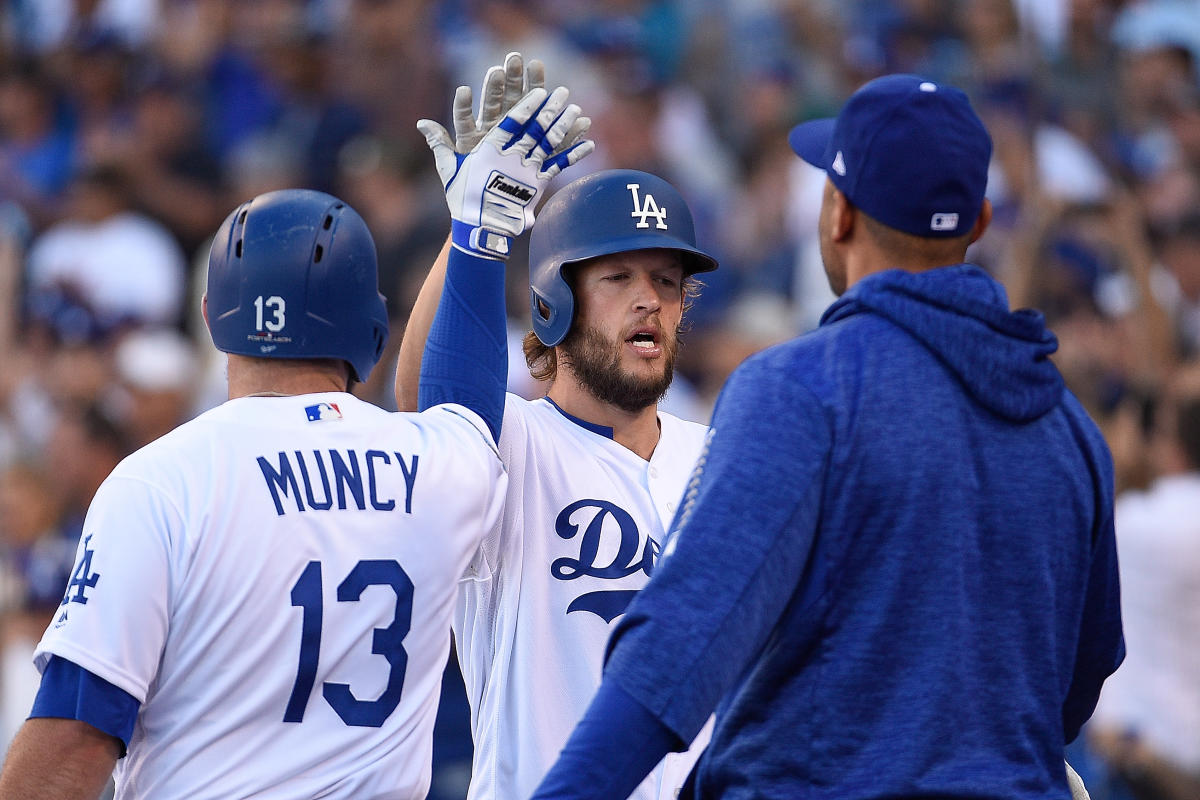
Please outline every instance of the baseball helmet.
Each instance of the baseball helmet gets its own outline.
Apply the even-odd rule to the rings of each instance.
[[[214,238],[209,255],[207,301],[210,334],[217,348],[223,352],[256,357],[309,359],[332,358],[347,361],[357,381],[364,381],[380,358],[389,330],[384,297],[378,291],[377,258],[374,242],[364,221],[353,209],[335,197],[314,190],[290,189],[264,193],[238,207],[226,218]]]
[[[715,270],[718,265],[714,257],[697,247],[691,212],[679,192],[668,182],[647,172],[623,169],[595,172],[572,182],[551,196],[539,214],[529,242],[530,291],[533,328],[541,343],[552,348],[566,337],[575,313],[575,297],[562,271],[566,266],[599,256],[646,249],[669,249],[682,253],[685,275]]]

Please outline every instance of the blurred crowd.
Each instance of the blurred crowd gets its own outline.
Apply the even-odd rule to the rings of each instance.
[[[993,135],[995,148],[988,193],[997,213],[971,258],[1006,283],[1013,306],[1042,309],[1059,338],[1058,366],[1109,439],[1117,474],[1117,523],[1129,658],[1111,682],[1084,740],[1070,754],[1098,800],[1197,800],[1200,779],[1200,0],[391,0],[6,0],[0,4],[0,706],[0,737],[6,741],[27,710],[36,680],[27,655],[63,594],[86,507],[99,483],[123,456],[225,398],[223,362],[208,340],[199,312],[209,237],[232,207],[265,190],[302,186],[335,193],[360,211],[375,234],[393,327],[390,354],[359,394],[390,408],[394,357],[412,300],[449,227],[433,163],[414,122],[424,116],[447,123],[454,85],[477,85],[485,68],[513,49],[546,62],[549,84],[565,83],[592,121],[597,152],[558,182],[609,166],[659,173],[678,187],[694,209],[700,242],[721,258],[692,311],[668,407],[682,416],[705,422],[722,381],[746,355],[814,327],[829,300],[815,235],[824,176],[792,155],[785,134],[802,119],[830,114],[863,81],[885,72],[913,72],[965,88]],[[439,738],[434,797],[462,797],[471,743],[450,681]],[[512,261],[509,304],[514,341],[527,327],[526,277],[520,255]],[[511,388],[528,396],[536,392],[514,347]]]

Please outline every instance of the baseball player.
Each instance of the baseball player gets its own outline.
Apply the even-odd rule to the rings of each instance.
[[[556,192],[540,212],[530,240],[530,289],[534,331],[525,340],[531,367],[552,381],[547,397],[532,401],[508,394],[499,451],[510,476],[503,520],[485,535],[460,586],[453,630],[471,707],[475,750],[469,797],[475,800],[527,797],[555,758],[600,681],[604,645],[628,602],[649,580],[668,523],[703,444],[706,428],[659,411],[655,405],[669,384],[691,275],[717,268],[716,261],[697,246],[690,211],[678,192],[662,178],[632,170],[611,170],[584,176]],[[410,354],[424,342],[423,364],[475,348],[471,334],[455,324],[424,325],[421,313],[442,290],[440,267],[435,265],[422,291],[402,345]],[[507,75],[511,95],[518,95],[523,73],[516,53],[485,78],[483,123],[471,118],[468,92],[458,94],[459,151],[466,149],[477,126],[485,129],[502,96],[501,77]],[[695,755],[672,756],[635,791],[636,799],[673,798]],[[440,164],[451,164],[457,147],[440,124],[420,123]],[[402,356],[397,392],[403,404],[403,382],[413,380],[415,367]],[[437,402],[434,386],[421,375],[420,407]],[[486,336],[504,342],[505,329],[497,324]]]
[[[423,798],[429,788],[433,728],[458,576],[474,557],[483,532],[497,525],[507,482],[496,448],[506,370],[504,349],[476,349],[469,395],[447,391],[448,403],[418,414],[389,414],[347,392],[376,366],[388,334],[384,300],[378,292],[375,246],[361,217],[337,198],[303,189],[262,194],[234,211],[217,232],[210,255],[205,314],[216,347],[228,353],[229,400],[132,455],[104,483],[90,508],[70,585],[34,657],[44,678],[31,715],[16,739],[0,780],[0,798],[95,798],[116,764],[117,798]],[[544,159],[559,141],[553,121],[578,115],[564,93],[539,89],[524,99],[462,163],[446,194],[457,230],[474,249],[457,250],[448,268],[447,284],[482,323],[503,325],[501,239],[525,229],[525,211],[563,162]],[[461,364],[431,362],[426,377],[440,385],[464,385]],[[522,187],[518,195],[491,196],[498,185]]]
[[[714,409],[711,437],[650,584],[632,603],[609,645],[603,685],[535,798],[622,798],[664,753],[684,746],[716,708],[716,727],[683,795],[689,798],[972,798],[1066,800],[1073,790],[1062,752],[1092,712],[1102,683],[1123,657],[1113,524],[1112,463],[1103,439],[1049,358],[1057,343],[1035,310],[1010,311],[1004,289],[983,270],[964,262],[966,250],[987,228],[992,208],[984,196],[992,141],[962,91],[914,76],[890,75],[866,83],[835,118],[803,123],[790,136],[797,154],[827,172],[819,230],[825,268],[838,300],[826,310],[818,330],[751,357],[731,375]]]

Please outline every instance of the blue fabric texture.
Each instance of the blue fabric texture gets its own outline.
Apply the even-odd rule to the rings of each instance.
[[[1102,682],[1123,659],[1112,510],[1113,466],[1103,439],[1048,359],[1056,344],[1036,311],[1009,312],[1003,289],[981,269],[960,264],[917,274],[891,270],[863,279],[828,309],[818,330],[749,358],[726,383],[714,412],[712,437],[674,522],[652,580],[627,609],[610,642],[604,683],[615,682],[686,742],[717,709],[713,739],[693,774],[693,798],[792,797],[820,798],[991,797],[1067,800],[1062,750],[1092,713]]]
[[[603,800],[628,797],[666,754],[680,748],[680,742],[673,732],[614,682],[604,682],[560,754],[559,759],[535,792],[532,800],[554,800],[565,796]]]
[[[58,718],[79,720],[121,741],[123,756],[133,733],[140,704],[132,695],[68,660],[57,656],[52,656],[43,673],[41,683],[29,718]]]
[[[504,263],[472,255],[453,248],[450,252],[442,295],[423,353],[418,390],[418,408],[422,410],[444,403],[456,403],[471,409],[481,416],[498,442],[500,436],[508,369],[507,334],[504,283]]]

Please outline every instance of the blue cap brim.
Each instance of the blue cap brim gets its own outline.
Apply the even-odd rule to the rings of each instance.
[[[821,169],[828,169],[830,165],[827,153],[827,147],[834,131],[835,118],[824,118],[801,123],[793,128],[788,137],[789,143],[793,150],[801,159]]]

